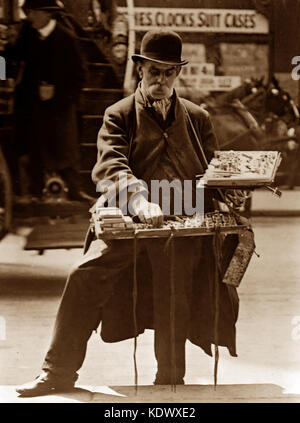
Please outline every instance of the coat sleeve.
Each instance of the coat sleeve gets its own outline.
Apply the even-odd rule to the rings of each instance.
[[[219,145],[213,126],[209,113],[205,110],[201,110],[201,119],[199,116],[196,122],[196,127],[200,136],[200,141],[201,141],[204,154],[208,163],[210,162],[214,155],[214,151],[219,150]],[[214,197],[215,201],[216,200],[223,202],[223,198],[218,190],[214,189],[205,189],[205,203],[206,201],[209,205]]]
[[[210,162],[214,155],[214,151],[218,150],[219,148],[219,144],[217,139],[215,133],[212,122],[208,113],[209,112],[205,112],[205,116],[203,120],[202,125],[201,131],[203,143],[204,152],[206,156],[208,163]]]
[[[117,205],[121,208],[126,206],[131,197],[137,193],[141,193],[146,196],[148,195],[147,187],[134,175],[129,164],[129,148],[130,142],[124,114],[115,105],[106,109],[103,120],[103,124],[98,134],[97,145],[98,150],[97,157],[97,161],[92,171],[92,179],[96,186],[97,191],[104,195],[110,205]]]
[[[191,120],[193,126],[197,135],[197,140],[195,136],[193,137],[195,150],[196,150],[203,165],[204,169],[206,168],[205,162],[210,162],[214,155],[214,151],[219,150],[219,143],[218,143],[210,116],[208,112],[202,108],[188,100],[184,99],[181,99],[186,109]],[[203,157],[202,150],[205,156],[205,160]]]
[[[205,110],[201,108],[197,107],[197,112],[191,113],[190,117],[191,117],[194,126],[198,136],[198,144],[200,143],[207,162],[210,162],[214,155],[214,151],[219,150],[219,145],[214,129],[209,113]],[[202,162],[204,162],[203,158],[200,157]],[[198,154],[202,155],[200,150]]]
[[[56,43],[61,43],[61,56],[58,64],[56,65],[57,69],[56,82],[55,80],[56,90],[55,101],[58,108],[63,108],[72,103],[79,104],[80,93],[87,79],[87,66],[85,58],[79,44],[79,42],[68,30],[62,29],[56,39]]]
[[[26,20],[21,24],[18,35],[14,43],[8,42],[5,47],[5,51],[4,52],[6,59],[18,62],[26,60],[28,55],[28,41],[32,34],[32,29],[29,24],[27,20]]]

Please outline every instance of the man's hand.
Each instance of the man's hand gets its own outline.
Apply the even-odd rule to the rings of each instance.
[[[8,44],[14,45],[19,37],[20,27],[19,25],[9,25],[0,24],[0,36],[1,42],[3,45]]]
[[[53,98],[55,94],[55,86],[42,82],[42,83],[39,88],[39,95],[41,100],[43,101],[47,101]]]
[[[139,218],[141,222],[146,223],[152,224],[153,226],[160,227],[163,223],[163,214],[161,209],[159,205],[155,203],[148,202],[143,195],[137,194],[132,198],[131,202],[131,206],[134,212]]]
[[[227,201],[231,204],[233,208],[239,209],[243,207],[244,207],[246,201],[249,197],[250,191],[246,190],[239,190],[229,189],[225,191],[225,197]]]

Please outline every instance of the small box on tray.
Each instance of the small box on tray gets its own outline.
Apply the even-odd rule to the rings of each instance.
[[[115,207],[97,207],[96,209],[95,218],[96,224],[95,226],[96,232],[104,234],[118,231],[119,232],[133,230],[133,222],[130,216],[124,216],[122,212],[119,208]]]

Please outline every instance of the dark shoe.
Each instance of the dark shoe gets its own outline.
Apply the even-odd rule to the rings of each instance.
[[[156,376],[156,378],[154,382],[152,383],[155,385],[173,385],[171,378],[168,378]],[[176,381],[175,385],[184,385],[184,379],[182,378],[178,379],[176,379]]]
[[[48,374],[44,373],[37,377],[34,381],[26,383],[15,389],[18,394],[23,397],[28,397],[39,396],[61,392],[71,391],[74,387],[74,382],[56,379]]]

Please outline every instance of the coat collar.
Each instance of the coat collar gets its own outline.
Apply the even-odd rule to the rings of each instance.
[[[136,102],[140,105],[145,109],[152,109],[152,103],[148,97],[144,94],[141,88],[140,82],[136,90],[135,95]],[[174,111],[174,118],[176,119],[178,116],[179,111],[180,107],[180,102],[176,92],[174,88],[174,90],[172,96],[172,103],[176,105],[173,107]]]
[[[44,27],[38,30],[38,31],[40,38],[45,39],[54,31],[57,23],[55,19],[51,19],[48,24]]]

